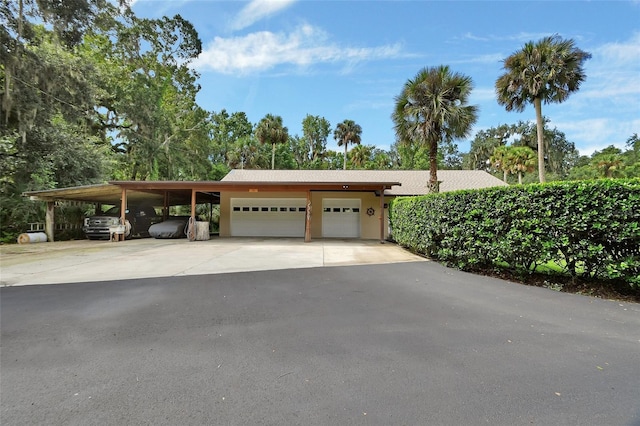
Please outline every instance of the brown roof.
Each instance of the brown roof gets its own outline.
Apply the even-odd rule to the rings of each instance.
[[[196,191],[198,202],[209,202],[215,194],[224,191],[261,189],[262,191],[317,190],[327,190],[378,191],[381,187],[388,188],[385,193],[392,196],[407,195],[421,195],[427,193],[426,186],[429,179],[429,171],[416,170],[261,170],[233,170],[220,181],[115,181],[104,184],[27,192],[23,194],[34,200],[50,201],[59,200],[119,204],[123,189],[127,189],[127,198],[132,202],[148,202],[159,206],[165,202],[165,194],[170,193],[167,202],[171,205],[190,204],[192,190]],[[504,182],[483,171],[453,170],[440,170],[438,174],[441,192],[445,192],[466,189],[477,189],[496,186],[505,186]]]
[[[353,183],[362,182],[399,182],[402,186],[395,186],[385,193],[389,195],[422,195],[427,193],[427,183],[429,179],[429,170],[419,170],[248,170],[233,170],[222,179],[223,182],[324,182],[338,183],[345,182]],[[438,170],[438,178],[441,192],[447,192],[465,189],[477,189],[508,185],[501,180],[484,171],[476,170]]]

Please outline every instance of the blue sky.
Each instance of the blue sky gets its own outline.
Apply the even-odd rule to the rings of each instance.
[[[504,124],[536,120],[533,106],[527,107],[523,113],[507,112],[495,100],[494,83],[502,72],[502,60],[529,42],[554,34],[574,39],[578,47],[594,55],[585,65],[588,80],[563,104],[543,105],[543,113],[585,156],[612,144],[622,148],[628,137],[640,131],[640,1],[536,1],[323,1],[293,0],[268,1],[160,0],[136,0],[132,8],[139,17],[153,18],[180,14],[195,26],[203,43],[203,53],[192,65],[201,74],[198,104],[208,111],[244,111],[254,124],[269,112],[281,116],[291,135],[302,135],[301,122],[307,114],[324,116],[333,127],[345,119],[352,119],[363,127],[362,143],[388,149],[395,139],[390,115],[404,83],[425,66],[449,65],[452,70],[470,76],[474,82],[471,103],[479,106],[479,118],[470,137],[457,141],[460,151],[465,152],[477,131]],[[328,148],[337,149],[331,135]]]

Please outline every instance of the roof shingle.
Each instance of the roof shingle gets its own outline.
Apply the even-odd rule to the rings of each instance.
[[[380,182],[400,182],[401,186],[396,186],[385,192],[389,195],[399,196],[404,195],[422,195],[427,193],[427,183],[429,179],[429,170],[258,170],[236,169],[228,173],[222,180],[226,182],[301,182],[316,183],[323,182],[337,183],[344,182],[357,183]],[[438,170],[438,178],[441,192],[447,192],[465,189],[478,189],[499,186],[507,186],[504,182],[488,173],[480,170]]]

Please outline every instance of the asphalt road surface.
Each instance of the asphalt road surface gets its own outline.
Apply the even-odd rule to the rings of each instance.
[[[5,288],[1,288],[1,425],[484,425],[640,425],[640,305],[559,293],[450,270],[431,262],[338,267]]]

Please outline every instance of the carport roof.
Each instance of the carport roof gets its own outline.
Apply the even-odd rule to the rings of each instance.
[[[75,201],[79,202],[111,204],[115,205],[120,203],[123,187],[116,183],[112,183],[81,186],[49,190],[25,192],[23,195],[37,201]],[[150,190],[143,188],[128,187],[127,190],[127,199],[133,203],[147,203],[157,205],[162,205],[164,201],[164,191],[160,190]],[[174,205],[190,204],[191,194],[191,190],[185,191],[172,191],[169,200],[169,204]],[[200,198],[204,198],[202,194]]]

